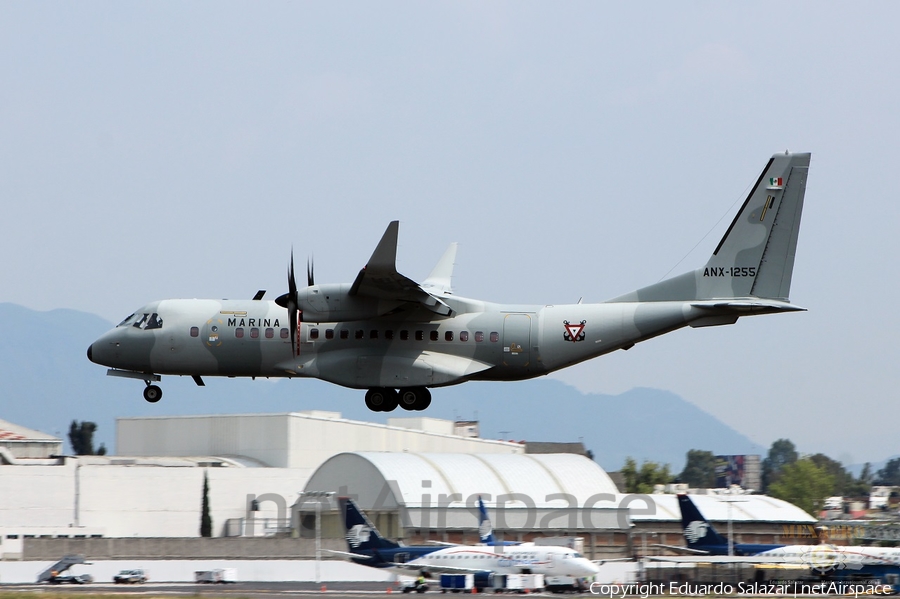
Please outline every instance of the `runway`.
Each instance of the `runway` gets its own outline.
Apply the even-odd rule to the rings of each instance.
[[[150,583],[135,585],[119,585],[111,583],[93,583],[82,585],[14,584],[0,584],[0,599],[5,592],[45,594],[50,593],[81,595],[87,594],[104,595],[108,594],[112,595],[210,597],[240,597],[266,599],[277,597],[304,596],[323,596],[329,599],[356,598],[363,596],[390,595],[401,593],[399,587],[391,583],[361,582],[316,583],[312,582],[241,582],[233,584],[216,585],[184,583]],[[560,596],[549,593],[531,593],[540,596]],[[440,594],[440,590],[431,589],[427,594]]]

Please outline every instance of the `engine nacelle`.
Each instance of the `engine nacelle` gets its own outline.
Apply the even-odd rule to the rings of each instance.
[[[397,301],[379,300],[374,298],[353,296],[349,295],[351,284],[328,284],[311,286],[297,290],[297,299],[298,307],[302,312],[302,322],[330,322],[363,320],[378,317],[395,309],[401,303]]]

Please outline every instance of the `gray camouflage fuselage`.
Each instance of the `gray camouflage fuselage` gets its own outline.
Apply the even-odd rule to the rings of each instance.
[[[282,300],[164,300],[148,304],[95,342],[87,352],[91,360],[148,382],[160,374],[231,377],[313,377],[348,387],[401,389],[445,386],[472,380],[507,381],[534,378],[686,326],[698,327],[731,324],[741,316],[801,310],[788,300],[810,154],[777,154],[769,162],[706,266],[600,304],[527,306],[498,304],[462,298],[451,293],[449,282],[455,250],[453,245],[426,282],[420,285],[395,272],[396,223],[391,223],[373,256],[352,285],[310,285],[289,298],[300,316],[293,346],[289,313]]]

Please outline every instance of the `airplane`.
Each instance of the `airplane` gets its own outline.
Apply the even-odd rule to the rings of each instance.
[[[678,500],[682,518],[683,534],[688,547],[668,546],[664,547],[680,551],[684,551],[696,554],[719,556],[726,555],[748,556],[755,555],[785,546],[782,544],[765,544],[733,543],[729,547],[729,540],[719,534],[700,512],[696,506],[687,494],[678,494]]]
[[[307,287],[297,288],[292,255],[288,272],[288,291],[273,301],[263,300],[264,290],[247,300],[173,299],[152,302],[138,309],[88,347],[87,359],[110,368],[106,374],[145,381],[144,398],[151,403],[161,400],[160,375],[191,376],[197,385],[204,386],[203,376],[316,378],[346,387],[366,390],[365,403],[371,411],[424,410],[431,404],[431,389],[471,381],[515,381],[541,376],[688,326],[696,328],[733,324],[742,316],[804,311],[788,300],[810,159],[810,153],[783,153],[771,157],[705,266],[600,303],[560,305],[509,305],[469,299],[454,294],[450,284],[457,247],[452,243],[429,276],[418,283],[396,271],[396,257],[399,222],[391,222],[367,263],[350,284],[315,284],[313,264],[307,263]]]
[[[656,545],[674,550],[690,552],[695,555],[685,557],[653,556],[647,558],[653,561],[683,563],[742,563],[764,565],[784,565],[807,568],[819,575],[840,578],[864,575],[881,576],[900,573],[900,548],[865,547],[859,546],[838,546],[826,543],[811,545],[733,543],[730,552],[728,540],[718,533],[700,512],[688,495],[679,493],[678,497],[682,518],[682,525],[687,547]]]
[[[407,546],[385,539],[350,497],[338,497],[339,505],[343,515],[349,552],[331,551],[331,553],[342,556],[357,564],[383,569],[402,575],[459,574],[474,574],[476,586],[485,586],[491,574],[539,574],[580,578],[593,576],[599,572],[599,568],[579,553],[567,547],[553,546],[457,545],[444,547],[432,545],[418,546]]]

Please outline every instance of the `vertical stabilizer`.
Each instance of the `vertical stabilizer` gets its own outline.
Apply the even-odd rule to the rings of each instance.
[[[774,155],[768,162],[722,239],[704,267],[638,290],[610,301],[682,301],[742,298],[760,298],[785,302],[789,301],[789,293],[810,161],[810,153],[784,153]]]
[[[479,526],[478,530],[481,544],[494,546],[495,540],[493,533],[492,524],[487,514],[486,509],[481,496],[478,497],[479,521]]]
[[[682,517],[683,533],[689,550],[708,551],[713,547],[727,547],[728,541],[718,533],[714,528],[702,515],[687,494],[679,494],[678,499]]]
[[[351,553],[369,550],[371,551],[390,548],[396,548],[401,545],[384,538],[366,516],[350,498],[346,497],[338,498],[340,511],[344,514],[345,534],[348,544]]]

